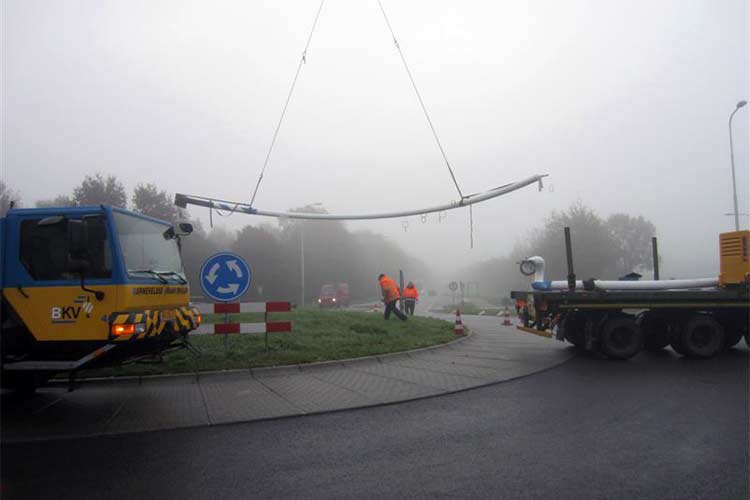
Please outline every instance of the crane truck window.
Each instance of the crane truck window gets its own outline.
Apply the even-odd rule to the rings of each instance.
[[[68,244],[67,225],[63,223],[39,226],[39,219],[31,219],[21,222],[20,241],[20,259],[23,265],[33,279],[45,281],[74,280],[80,278],[68,271]],[[103,279],[110,278],[112,273],[112,261],[106,224],[102,218],[97,217],[87,219],[87,259],[90,263],[90,270],[85,277],[91,279]]]
[[[117,233],[126,268],[130,277],[139,278],[153,277],[155,273],[162,275],[161,279],[175,279],[174,275],[184,276],[177,240],[168,234],[171,226],[150,220],[119,212],[113,213]]]

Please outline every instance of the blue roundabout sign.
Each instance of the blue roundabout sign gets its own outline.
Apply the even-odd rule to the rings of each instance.
[[[231,302],[242,296],[246,291],[252,279],[252,273],[248,264],[239,256],[233,253],[223,252],[209,257],[202,266],[200,276],[201,287],[206,295],[219,302]]]

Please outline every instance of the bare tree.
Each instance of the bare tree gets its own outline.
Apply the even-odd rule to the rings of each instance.
[[[176,221],[183,216],[179,209],[173,204],[171,195],[164,190],[159,190],[155,184],[140,184],[135,188],[132,199],[134,210],[156,218],[172,222]]]
[[[106,178],[99,173],[92,176],[86,176],[80,185],[74,189],[73,198],[77,205],[94,205],[105,204],[125,208],[127,205],[127,197],[124,186],[119,182],[115,176],[107,176]]]
[[[36,207],[42,208],[51,207],[72,207],[76,206],[76,201],[71,197],[67,195],[59,195],[53,199],[47,200],[40,200],[36,202]]]
[[[546,260],[549,279],[563,279],[567,273],[564,240],[564,227],[570,227],[571,231],[576,274],[583,278],[613,278],[620,268],[616,264],[618,247],[605,222],[592,210],[577,202],[562,212],[553,212],[545,222],[544,228],[535,232],[525,249],[526,255],[540,255]]]
[[[14,202],[16,206],[20,206],[20,196],[18,192],[11,189],[6,185],[6,183],[0,180],[0,216],[4,216],[7,212],[10,207],[11,202]]]
[[[653,269],[651,246],[651,238],[655,235],[656,231],[654,224],[641,216],[635,217],[620,213],[609,216],[606,223],[618,248],[619,266],[618,271],[623,274],[633,271],[639,268],[649,270]]]

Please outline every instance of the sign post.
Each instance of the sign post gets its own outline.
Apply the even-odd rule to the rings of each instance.
[[[451,281],[449,285],[449,289],[451,290],[452,294],[452,305],[455,306],[456,304],[456,290],[458,289],[458,285],[455,281]]]
[[[201,287],[206,295],[217,302],[231,302],[237,300],[245,293],[249,286],[252,278],[252,273],[248,264],[238,255],[226,252],[213,255],[206,260],[201,269],[200,276]],[[224,337],[225,351],[227,348],[227,333]],[[225,312],[225,323],[228,323],[228,312]]]

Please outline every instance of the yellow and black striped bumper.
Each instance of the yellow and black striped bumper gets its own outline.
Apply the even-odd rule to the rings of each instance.
[[[188,306],[171,309],[155,310],[149,310],[130,312],[114,313],[110,315],[110,338],[116,342],[129,341],[134,341],[164,337],[178,337],[186,335],[190,331],[196,329],[200,323],[200,313],[196,308]],[[115,334],[115,325],[135,325],[134,331],[123,334]]]

